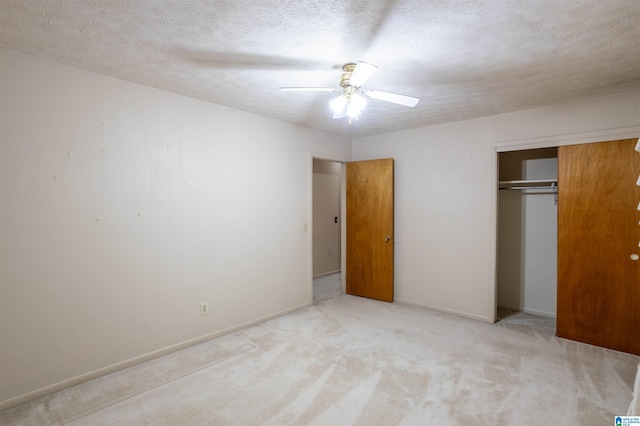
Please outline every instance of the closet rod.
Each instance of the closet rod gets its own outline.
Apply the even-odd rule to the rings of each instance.
[[[555,186],[518,186],[502,187],[498,189],[503,190],[525,190],[529,189],[542,190],[552,190],[556,191],[558,187],[554,185]]]
[[[557,190],[557,180],[550,179],[548,180],[523,180],[501,181],[499,183],[499,189],[515,189],[519,190],[530,189],[548,189]]]
[[[529,189],[538,190],[551,190],[554,195],[555,204],[557,205],[558,201],[558,189],[557,180],[551,180],[543,182],[550,182],[550,186],[543,186],[538,183],[541,181],[503,181],[499,182],[499,190],[531,190]],[[535,182],[536,184],[529,186],[526,185],[522,186],[514,185],[517,183],[532,183]],[[506,183],[510,183],[514,186],[502,186],[508,184]]]

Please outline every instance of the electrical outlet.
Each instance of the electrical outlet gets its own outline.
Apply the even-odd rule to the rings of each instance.
[[[201,306],[201,315],[207,315],[209,312],[208,303],[202,303]]]

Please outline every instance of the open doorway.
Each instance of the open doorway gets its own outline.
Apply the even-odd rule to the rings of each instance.
[[[313,219],[312,233],[313,303],[341,295],[342,291],[341,267],[342,259],[342,163],[333,161],[318,159],[313,159],[312,215]]]

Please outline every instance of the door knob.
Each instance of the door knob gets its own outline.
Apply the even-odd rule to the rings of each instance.
[[[386,236],[384,240],[386,242],[390,241],[391,237],[390,236]]]

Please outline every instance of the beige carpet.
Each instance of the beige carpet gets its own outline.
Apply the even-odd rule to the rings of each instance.
[[[417,425],[612,425],[614,416],[627,413],[639,357],[555,338],[551,332],[517,323],[492,325],[415,308],[341,295],[294,313],[71,388],[0,414],[0,425]]]
[[[318,277],[313,279],[313,303],[317,303],[324,300],[339,296],[341,293],[341,272],[331,274]]]

